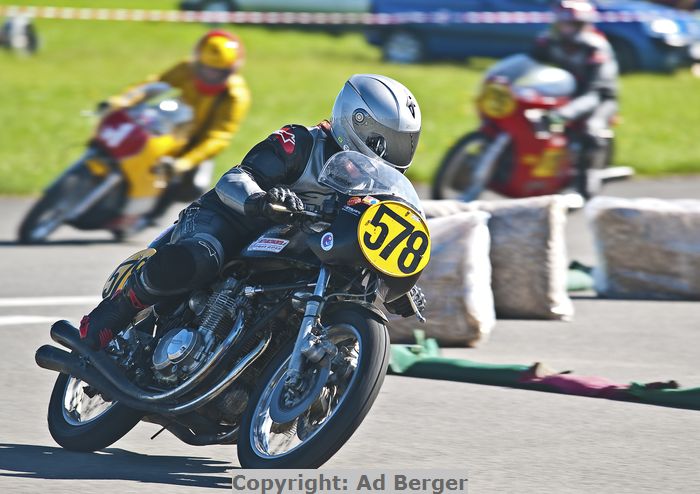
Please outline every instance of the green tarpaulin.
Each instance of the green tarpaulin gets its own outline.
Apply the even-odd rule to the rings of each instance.
[[[417,344],[411,345],[392,345],[391,351],[390,374],[412,377],[445,380],[490,385],[494,385],[606,398],[665,406],[700,410],[700,388],[679,389],[677,383],[672,381],[661,383],[619,385],[598,377],[580,376],[567,372],[563,373],[546,372],[539,376],[537,369],[544,368],[540,364],[532,365],[512,364],[508,365],[483,363],[464,359],[443,357],[435,339],[426,339],[422,331],[416,331]]]

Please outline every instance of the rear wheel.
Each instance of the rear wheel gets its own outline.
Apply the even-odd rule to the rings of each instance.
[[[67,220],[74,208],[79,204],[94,185],[91,180],[78,170],[66,174],[60,181],[50,187],[26,215],[19,228],[18,235],[19,243],[30,244],[45,242],[48,236],[52,233]]]
[[[48,411],[48,423],[50,434],[57,443],[64,448],[73,451],[89,452],[106,448],[125,435],[140,421],[142,414],[117,402],[107,401],[91,387],[79,379],[63,374],[59,374],[50,399]]]
[[[476,168],[480,158],[492,141],[481,132],[476,131],[466,135],[450,148],[440,164],[432,186],[432,199],[452,199],[473,200],[478,198],[488,184],[479,184],[475,182]]]
[[[314,401],[297,417],[285,423],[277,423],[270,417],[274,399],[279,399],[280,394],[275,392],[285,375],[293,345],[289,345],[272,360],[259,380],[259,386],[251,398],[242,418],[238,446],[238,457],[241,465],[245,468],[317,468],[333,456],[351,436],[359,426],[371,407],[380,389],[387,369],[389,356],[389,339],[386,327],[362,309],[343,308],[324,318],[324,324],[329,325],[328,336],[339,351],[330,364],[330,375]],[[313,374],[311,370],[304,374]]]

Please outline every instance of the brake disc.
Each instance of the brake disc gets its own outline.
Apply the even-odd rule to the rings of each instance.
[[[303,373],[303,387],[301,396],[295,398],[292,404],[287,404],[287,397],[288,387],[285,378],[286,374],[278,382],[272,394],[269,412],[272,420],[277,423],[285,423],[290,422],[298,417],[311,407],[320,394],[327,381],[330,374],[330,359],[324,358],[319,364]]]

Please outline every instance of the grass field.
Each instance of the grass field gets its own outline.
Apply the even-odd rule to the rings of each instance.
[[[79,114],[94,107],[95,103],[154,72],[160,71],[188,54],[194,41],[206,30],[205,26],[158,23],[99,22],[38,20],[37,26],[44,45],[37,57],[26,58],[0,52],[0,193],[25,193],[39,190],[79,155],[96,122]],[[248,149],[281,125],[293,122],[311,125],[328,116],[336,93],[349,75],[359,72],[378,72],[399,79],[413,90],[424,112],[424,130],[412,172],[413,179],[429,180],[442,154],[452,142],[477,124],[473,104],[474,92],[487,61],[465,65],[444,63],[409,66],[383,64],[379,51],[367,45],[360,33],[340,36],[249,27],[237,27],[248,49],[248,62],[244,70],[254,97],[252,111],[232,146],[216,160],[219,172],[238,162]],[[672,76],[642,74],[623,77],[623,123],[618,129],[617,163],[634,166],[641,174],[700,172],[700,81],[685,71]],[[175,2],[164,1],[108,0],[97,2],[75,0],[48,1],[10,1],[1,3],[113,7],[170,8]]]

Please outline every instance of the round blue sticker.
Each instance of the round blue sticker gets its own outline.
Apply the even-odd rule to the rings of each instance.
[[[322,236],[320,244],[321,244],[321,248],[325,251],[328,251],[332,249],[334,244],[334,238],[333,233],[329,232],[327,232]]]

